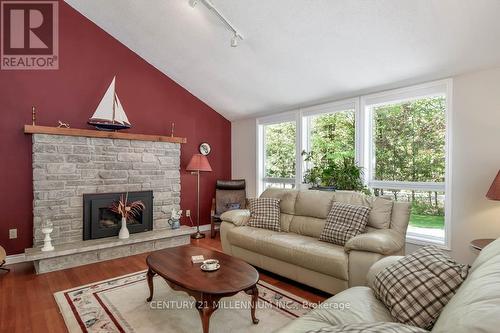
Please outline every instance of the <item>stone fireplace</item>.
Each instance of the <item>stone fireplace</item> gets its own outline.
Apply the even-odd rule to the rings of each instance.
[[[171,138],[123,133],[109,133],[110,138],[92,137],[104,133],[90,130],[57,129],[33,126],[28,128],[33,135],[33,240],[34,248],[25,250],[27,259],[34,260],[37,272],[45,272],[152,250],[189,243],[190,228],[185,227],[175,230],[168,229],[168,222],[172,209],[180,209],[180,143],[163,141]],[[126,191],[130,194],[130,200],[144,200],[147,208],[137,221],[129,221],[130,239],[118,240],[116,236],[119,228],[116,224],[118,218],[107,210],[110,204]],[[40,252],[40,246],[43,242],[42,223],[47,220],[53,222],[54,230],[51,236],[56,250],[51,252]],[[97,227],[92,230],[92,218],[96,219]],[[54,130],[61,131],[56,135],[51,134]]]
[[[40,245],[44,241],[40,226],[44,220],[51,220],[55,226],[52,235],[54,245],[83,240],[83,195],[98,193],[123,193],[129,191],[153,191],[153,229],[162,229],[168,226],[167,220],[173,208],[179,209],[180,199],[180,144],[176,143],[93,138],[74,136],[33,134],[34,237],[34,245]]]

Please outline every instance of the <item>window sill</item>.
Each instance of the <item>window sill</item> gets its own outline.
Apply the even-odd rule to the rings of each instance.
[[[406,242],[411,244],[423,246],[428,245],[434,245],[442,249],[447,251],[451,251],[450,245],[446,244],[446,243],[444,238],[431,236],[427,235],[419,234],[408,232],[406,238]]]

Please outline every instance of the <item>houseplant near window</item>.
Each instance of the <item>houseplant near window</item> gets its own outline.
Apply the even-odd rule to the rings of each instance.
[[[311,189],[324,190],[328,190],[332,191],[337,190],[344,190],[362,192],[370,195],[370,191],[362,182],[363,168],[356,165],[354,159],[349,157],[345,157],[341,160],[337,159],[336,160],[328,158],[326,155],[318,154],[312,151],[310,152],[303,151],[302,155],[306,157],[303,159],[313,165],[304,173],[304,182],[312,185]]]

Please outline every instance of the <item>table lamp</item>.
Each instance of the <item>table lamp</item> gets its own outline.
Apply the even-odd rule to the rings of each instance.
[[[187,171],[192,171],[191,173],[197,175],[197,214],[196,218],[197,220],[197,232],[191,235],[191,238],[196,239],[204,238],[206,236],[202,233],[201,233],[199,228],[200,224],[200,172],[208,172],[213,171],[211,167],[206,156],[201,154],[194,154],[191,159],[186,168]]]
[[[500,201],[500,171],[499,171],[496,176],[491,185],[486,195],[487,199],[493,200]],[[494,241],[496,240],[494,239],[476,239],[471,242],[471,246],[477,250],[481,250],[489,244]]]
[[[500,201],[500,171],[499,171],[492,183],[490,187],[488,193],[487,191],[486,197],[491,200],[493,200]]]

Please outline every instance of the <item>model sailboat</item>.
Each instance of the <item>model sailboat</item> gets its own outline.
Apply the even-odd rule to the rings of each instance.
[[[114,77],[111,83],[93,115],[87,123],[94,126],[100,130],[117,130],[130,128],[131,126],[120,101],[115,91],[115,81],[116,77]]]

